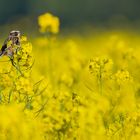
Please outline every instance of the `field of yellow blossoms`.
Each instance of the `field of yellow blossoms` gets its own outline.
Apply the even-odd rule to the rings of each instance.
[[[138,34],[127,31],[110,31],[91,33],[88,35],[82,36],[74,34],[65,35],[61,35],[60,28],[60,22],[59,18],[49,13],[45,13],[38,17],[38,21],[40,34],[36,37],[28,36],[22,36],[20,40],[21,44],[21,48],[12,55],[12,62],[7,55],[0,58],[0,140],[98,140],[140,140],[140,35]]]

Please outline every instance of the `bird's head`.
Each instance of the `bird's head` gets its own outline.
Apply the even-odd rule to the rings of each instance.
[[[20,31],[18,31],[14,30],[10,32],[9,37],[20,37],[21,34]]]

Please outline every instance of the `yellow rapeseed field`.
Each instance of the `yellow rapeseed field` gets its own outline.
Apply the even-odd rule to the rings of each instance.
[[[140,39],[140,35],[126,31],[111,31],[101,32],[95,35],[90,33],[89,35],[83,36],[73,34],[65,36],[60,35],[60,22],[59,18],[49,13],[45,13],[38,17],[38,22],[40,34],[36,37],[29,37],[23,36],[20,38],[21,46],[18,50],[14,52],[11,59],[6,54],[0,58],[0,140],[139,140],[140,138]]]

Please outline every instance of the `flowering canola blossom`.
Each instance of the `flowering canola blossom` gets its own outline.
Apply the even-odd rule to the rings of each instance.
[[[92,140],[96,139],[103,140],[135,140],[140,139],[140,77],[139,73],[140,69],[140,60],[139,56],[140,50],[140,45],[139,36],[131,33],[119,32],[108,32],[98,35],[79,36],[70,37],[65,36],[65,39],[54,39],[54,34],[59,32],[59,19],[48,13],[40,16],[39,21],[40,29],[45,33],[52,33],[47,36],[38,35],[32,39],[32,44],[28,41],[27,37],[23,36],[21,38],[21,46],[19,50],[14,52],[12,62],[10,61],[8,56],[4,55],[0,60],[0,140],[88,140]]]
[[[54,34],[57,34],[59,31],[59,26],[60,22],[59,24],[59,18],[55,16],[53,16],[53,15],[49,13],[47,13],[40,15],[38,18],[38,23],[40,27],[40,32],[45,33],[46,32],[50,32]]]

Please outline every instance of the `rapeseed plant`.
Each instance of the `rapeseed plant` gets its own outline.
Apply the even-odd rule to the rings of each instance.
[[[59,31],[59,18],[55,16],[54,16],[50,13],[46,13],[41,15],[38,17],[38,23],[40,27],[40,32],[45,33],[45,32],[49,32],[55,34],[57,34]]]
[[[95,40],[93,41],[90,36],[84,38],[84,42],[81,36],[62,39],[56,39],[56,35],[59,31],[59,19],[48,12],[38,17],[38,22],[40,27],[41,35],[34,37],[31,44],[24,35],[20,37],[20,47],[11,54],[2,56],[0,62],[0,129],[0,140],[82,140],[92,140],[96,139],[105,140],[133,140],[140,139],[140,85],[139,66],[140,62],[139,55],[139,38],[135,37],[135,42],[128,35],[126,36],[122,33],[108,33],[98,36],[94,36]],[[12,42],[8,41],[8,46],[10,46]],[[14,48],[18,48],[15,44]],[[133,49],[132,45],[136,46]]]

